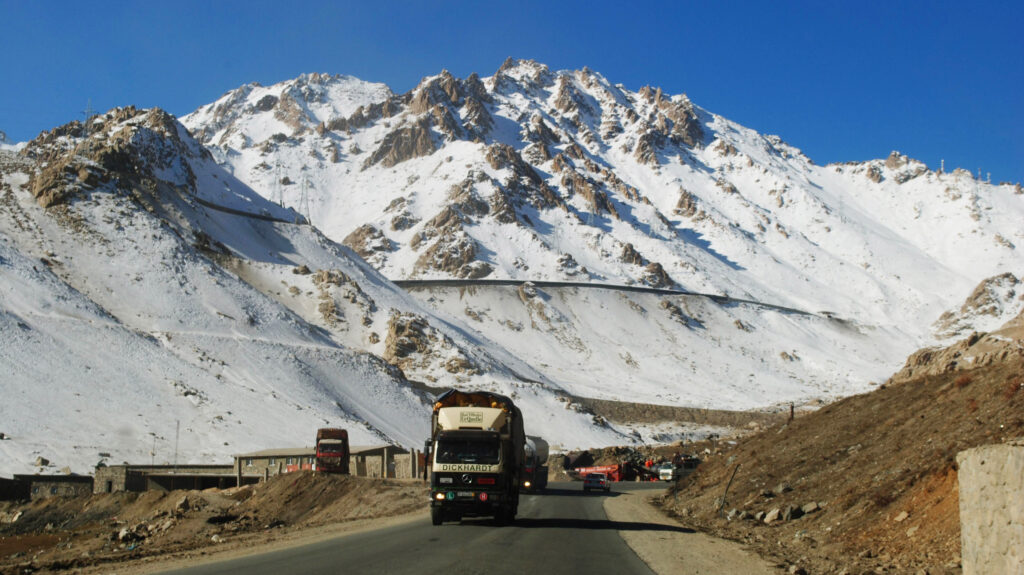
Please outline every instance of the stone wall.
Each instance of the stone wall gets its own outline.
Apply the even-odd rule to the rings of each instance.
[[[984,446],[960,452],[957,457],[962,548],[961,555],[964,575],[976,575],[1000,573],[1024,573],[1024,439],[1018,439],[1008,444]]]
[[[69,476],[65,477],[57,476],[33,476],[31,480],[30,493],[30,499],[34,501],[51,497],[83,497],[93,494],[93,478],[86,476]]]

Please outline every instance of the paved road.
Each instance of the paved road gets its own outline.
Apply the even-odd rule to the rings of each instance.
[[[237,574],[251,575],[293,573],[316,574],[367,573],[394,575],[443,573],[453,575],[485,574],[490,575],[534,573],[613,573],[620,575],[653,573],[622,540],[617,531],[650,531],[653,537],[660,531],[684,529],[646,523],[608,521],[603,509],[604,498],[616,496],[616,490],[664,489],[662,484],[614,484],[610,494],[582,493],[581,483],[552,483],[544,494],[523,496],[515,524],[498,528],[491,519],[475,518],[433,527],[425,514],[422,520],[394,527],[349,535],[318,543],[170,572],[182,575]]]
[[[394,284],[407,290],[427,288],[479,287],[516,287],[528,283],[540,288],[549,289],[571,288],[611,290],[615,291],[645,293],[660,295],[694,296],[710,299],[721,305],[745,304],[787,313],[807,316],[824,315],[831,317],[830,311],[817,314],[789,307],[747,299],[735,298],[724,295],[703,293],[672,289],[656,288],[645,286],[606,284],[590,282],[574,282],[531,280],[496,280],[478,279],[472,280],[456,279],[409,280],[393,279]]]

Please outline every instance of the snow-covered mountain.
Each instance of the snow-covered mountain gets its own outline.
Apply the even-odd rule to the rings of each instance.
[[[774,304],[817,314],[807,317],[690,300],[707,314],[681,312],[686,322],[656,300],[588,291],[544,300],[557,322],[536,321],[523,298],[496,289],[413,291],[434,308],[469,318],[473,326],[580,395],[725,407],[853,393],[891,374],[911,351],[974,325],[970,319],[952,331],[934,323],[984,279],[1023,269],[1024,199],[1020,185],[990,185],[961,170],[943,174],[895,151],[885,160],[820,166],[777,136],[765,136],[698,107],[684,95],[669,95],[656,88],[627,89],[588,69],[556,72],[537,62],[509,59],[491,76],[459,79],[444,71],[402,95],[345,77],[308,75],[267,88],[245,86],[181,119],[223,166],[265,196],[304,213],[329,237],[350,246],[391,279],[464,278],[553,280],[667,287]],[[347,115],[303,103],[294,95],[335,93],[355,86],[343,105],[357,107]],[[1012,304],[989,318],[994,326],[1014,315]]]
[[[573,407],[563,391],[530,366],[458,324],[438,318],[342,246],[327,239],[294,212],[267,201],[219,167],[175,119],[162,111],[125,108],[95,118],[85,127],[76,122],[43,134],[17,155],[0,151],[0,397],[0,468],[5,474],[32,471],[37,457],[85,473],[107,453],[111,462],[173,461],[176,447],[182,462],[225,461],[231,454],[270,447],[309,444],[317,426],[347,426],[356,445],[393,441],[417,447],[428,433],[429,400],[422,382],[493,389],[515,396],[532,415],[532,429],[570,447],[625,441],[626,430],[594,425],[591,415]]]
[[[1020,312],[1024,199],[1020,186],[989,185],[964,172],[940,173],[898,153],[870,162],[819,166],[776,136],[763,136],[654,87],[631,91],[589,70],[556,73],[536,62],[508,60],[492,77],[433,75],[405,95],[350,77],[313,74],[269,87],[246,85],[177,122],[163,111],[126,108],[44,133],[32,142],[0,150],[0,388],[0,471],[23,472],[39,457],[84,472],[105,452],[111,461],[171,461],[176,443],[183,461],[223,460],[234,452],[308,443],[313,429],[329,424],[349,427],[355,444],[388,441],[418,447],[426,434],[428,393],[435,388],[493,389],[517,397],[532,432],[568,449],[676,436],[686,430],[609,423],[580,407],[575,397],[739,410],[846,395],[885,381],[921,345],[1004,322]],[[401,290],[387,279],[532,279],[521,285],[420,285]],[[673,289],[682,293],[549,285],[544,281]]]

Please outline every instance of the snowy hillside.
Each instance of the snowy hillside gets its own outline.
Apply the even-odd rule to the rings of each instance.
[[[1020,267],[1024,200],[1020,187],[988,185],[961,171],[943,175],[895,152],[886,160],[821,167],[775,136],[763,136],[693,105],[684,95],[670,96],[650,87],[633,92],[591,71],[554,72],[535,62],[509,60],[490,78],[457,79],[446,73],[426,78],[409,94],[386,97],[385,88],[372,93],[363,85],[343,103],[364,102],[349,116],[320,105],[286,126],[279,121],[293,106],[256,107],[246,86],[182,119],[223,165],[261,194],[304,212],[330,237],[353,246],[389,278],[464,277],[585,280],[670,286],[760,300],[812,311],[824,310],[870,323],[904,326],[924,338],[925,327],[984,278]],[[286,103],[294,93],[334,94],[336,80],[305,76],[264,90]],[[247,102],[225,111],[236,98]]]
[[[489,388],[515,395],[533,417],[532,431],[569,447],[625,441],[613,428],[595,426],[588,414],[568,409],[556,398],[565,394],[530,367],[463,328],[435,317],[343,247],[329,241],[308,225],[295,225],[296,214],[270,203],[222,170],[173,118],[162,112],[125,108],[97,117],[87,131],[76,122],[41,135],[19,155],[0,152],[0,394],[5,398],[0,413],[0,468],[5,473],[32,472],[37,457],[86,473],[108,452],[110,462],[173,461],[176,443],[181,463],[227,461],[231,454],[265,448],[309,444],[317,426],[347,426],[356,445],[395,442],[411,447],[420,445],[428,432],[428,397],[406,379]]]
[[[550,280],[667,287],[776,304],[818,314],[794,345],[792,325],[730,306],[715,311],[714,328],[685,334],[686,357],[700,349],[697,367],[664,351],[644,371],[608,359],[622,354],[591,340],[595,314],[606,314],[605,308],[564,309],[562,330],[534,323],[529,331],[513,332],[523,304],[496,305],[478,289],[458,304],[436,293],[428,304],[462,318],[557,381],[594,381],[570,385],[578,394],[623,399],[665,386],[669,374],[692,372],[693,383],[666,392],[674,403],[705,406],[750,375],[761,382],[800,381],[800,394],[774,393],[775,400],[804,399],[816,389],[829,397],[856,392],[892,373],[913,350],[954,334],[935,323],[986,278],[1024,269],[1024,196],[1019,185],[990,185],[963,171],[940,173],[894,151],[886,160],[819,166],[776,136],[762,135],[694,105],[685,95],[669,95],[656,88],[626,89],[589,70],[555,72],[536,62],[507,60],[493,76],[458,79],[446,72],[426,78],[410,93],[389,96],[383,88],[370,97],[364,87],[344,102],[364,102],[350,114],[311,112],[271,135],[267,127],[288,111],[246,103],[226,111],[230,100],[248,98],[246,86],[181,119],[228,170],[262,194],[307,215],[329,237],[350,246],[391,279],[462,278]],[[621,316],[615,315],[601,340],[633,349],[665,349],[667,340],[657,330],[616,332]],[[328,91],[335,81],[323,76],[305,76],[264,89],[268,95]],[[574,333],[587,354],[602,358],[601,368],[568,376],[582,361],[561,333]],[[960,333],[979,318],[998,326],[1018,309],[1009,304],[993,316],[969,315],[954,331]],[[779,353],[798,346],[807,360],[794,373]],[[736,354],[749,355],[760,369],[742,370],[735,365]],[[489,321],[473,321],[464,308],[489,308]],[[734,325],[758,325],[756,338]],[[655,302],[633,301],[634,307],[650,310]]]

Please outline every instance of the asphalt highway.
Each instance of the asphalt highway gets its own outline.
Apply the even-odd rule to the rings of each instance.
[[[650,531],[652,535],[674,528],[647,523],[608,521],[603,509],[603,500],[625,490],[664,489],[664,484],[615,483],[610,493],[584,493],[580,482],[570,483],[553,483],[541,494],[522,496],[517,520],[509,526],[498,526],[489,518],[472,518],[433,527],[427,514],[420,520],[393,527],[348,535],[316,543],[265,553],[254,548],[252,555],[169,572],[180,575],[240,574],[251,575],[292,573],[305,574],[342,574],[421,575],[439,573],[454,575],[486,574],[491,575],[537,573],[613,573],[620,575],[653,573],[620,538],[618,531]]]

